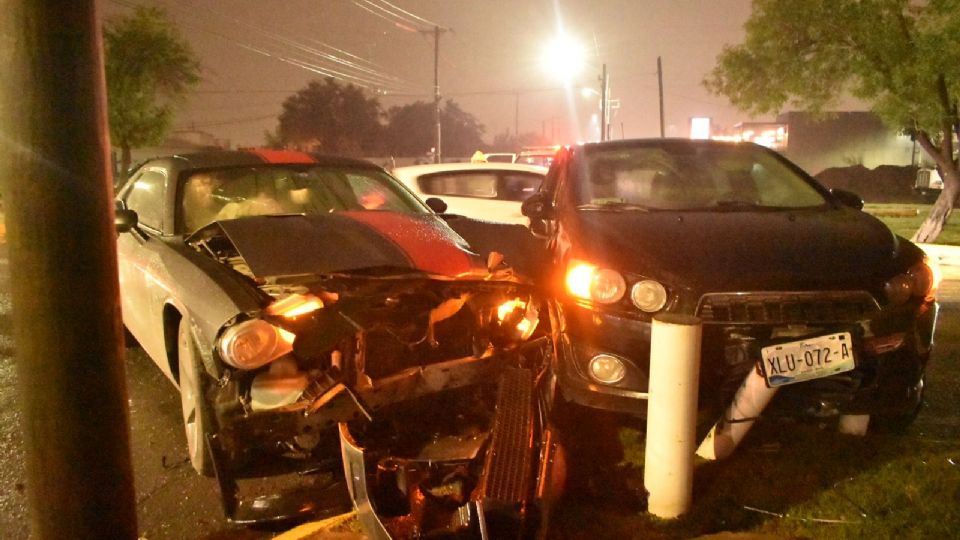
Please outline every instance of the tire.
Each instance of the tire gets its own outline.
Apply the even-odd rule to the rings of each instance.
[[[203,396],[203,381],[206,376],[203,370],[199,349],[190,330],[190,322],[187,317],[180,320],[178,335],[178,370],[182,412],[188,452],[191,464],[198,473],[204,476],[214,476],[214,468],[207,437],[212,425],[210,410]]]
[[[924,396],[926,383],[923,375],[918,382],[916,404],[911,410],[900,414],[886,415],[875,415],[871,420],[871,429],[880,433],[893,434],[901,434],[905,433],[924,407]]]

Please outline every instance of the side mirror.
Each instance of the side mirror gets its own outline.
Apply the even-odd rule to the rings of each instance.
[[[542,191],[532,195],[523,202],[521,206],[521,211],[523,215],[531,219],[531,221],[548,219],[552,219],[554,214],[554,210],[552,202],[547,199],[546,195]]]
[[[115,210],[115,228],[118,234],[121,233],[128,232],[135,228],[138,222],[138,217],[135,211],[123,208],[119,208]]]
[[[439,214],[444,214],[447,210],[448,206],[442,199],[435,197],[430,197],[425,200],[425,203],[430,209]]]
[[[842,189],[837,188],[831,189],[831,193],[841,204],[858,210],[862,210],[864,206],[864,201],[860,196],[852,192]]]

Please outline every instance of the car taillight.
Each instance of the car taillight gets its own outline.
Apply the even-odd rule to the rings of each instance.
[[[912,297],[919,297],[928,300],[934,299],[942,277],[939,266],[934,260],[926,259],[914,265],[906,272],[897,275],[888,280],[884,285],[884,291],[888,302],[895,305],[904,303]]]

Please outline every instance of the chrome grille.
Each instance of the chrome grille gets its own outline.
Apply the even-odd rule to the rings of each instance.
[[[834,291],[832,292],[768,292],[712,293],[701,296],[696,315],[706,324],[741,324],[828,323],[855,322],[868,318],[880,308],[872,295],[865,291]]]

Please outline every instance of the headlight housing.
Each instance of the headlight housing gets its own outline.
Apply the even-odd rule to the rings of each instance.
[[[595,265],[580,260],[571,260],[568,266],[565,280],[567,291],[574,296],[586,300],[594,301],[603,304],[610,304],[620,301],[626,293],[626,283],[622,275],[617,271],[606,268],[600,268]]]
[[[256,369],[292,351],[292,344],[294,335],[263,320],[255,319],[245,321],[229,327],[221,334],[218,344],[218,348],[221,359],[228,364],[239,369],[248,370]]]
[[[662,309],[666,304],[668,298],[666,288],[659,282],[652,280],[642,280],[633,285],[630,296],[631,300],[636,307],[642,311],[649,313],[653,313]]]
[[[622,381],[626,375],[626,366],[623,360],[613,355],[612,354],[599,354],[590,359],[588,366],[588,375],[595,381],[603,384],[612,385]]]
[[[886,281],[884,285],[884,291],[888,303],[895,305],[902,304],[915,297],[931,300],[935,298],[941,278],[939,266],[935,261],[925,258],[905,272],[897,275]]]

